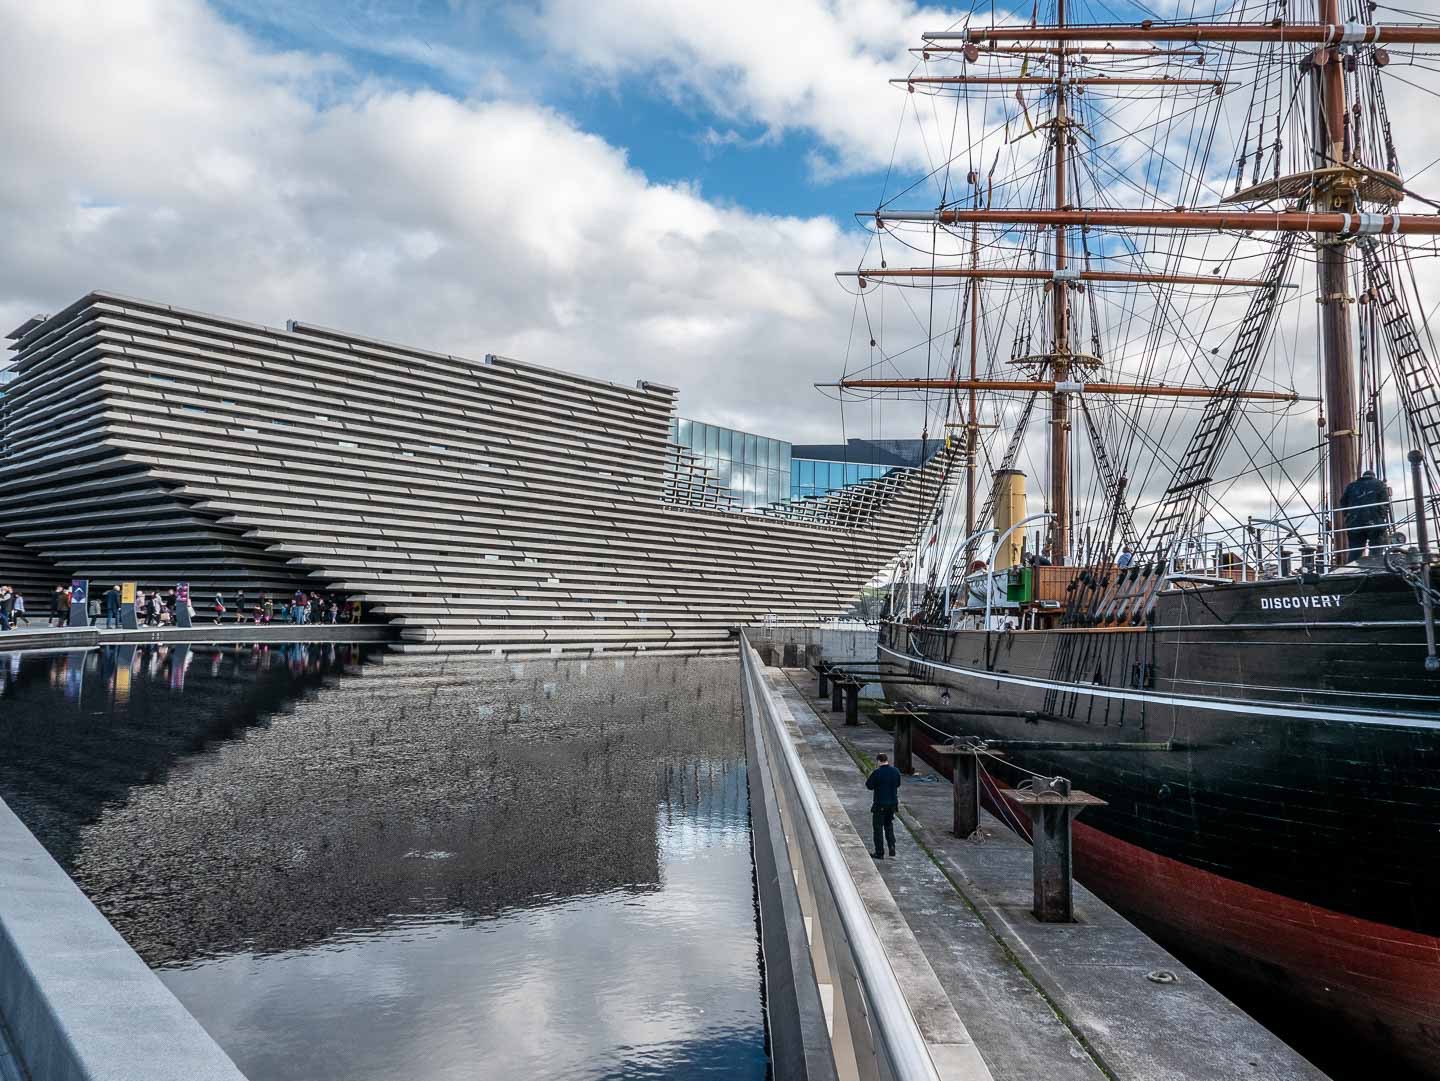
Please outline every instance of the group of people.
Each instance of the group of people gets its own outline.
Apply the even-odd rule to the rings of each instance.
[[[2,585],[0,589],[0,631],[8,631],[21,622],[28,625],[30,621],[25,609],[25,601],[24,596],[9,585]]]
[[[361,622],[362,606],[358,600],[339,601],[334,595],[296,590],[292,596],[277,601],[266,591],[249,603],[244,589],[235,593],[234,623],[268,624],[274,621],[297,624]],[[88,627],[97,626],[103,617],[105,629],[119,628],[121,624],[122,594],[120,585],[113,585],[100,596],[93,593],[83,600],[76,598],[71,586],[62,584],[56,586],[51,598],[48,626],[65,627],[70,625],[72,608],[77,603],[84,604]],[[136,590],[135,613],[138,625],[154,627],[176,623],[176,592]],[[8,631],[23,623],[30,624],[23,595],[11,586],[3,584],[0,588],[0,631]],[[222,591],[214,596],[214,621],[221,624],[232,612]],[[193,604],[188,597],[183,601],[192,622],[196,613]]]
[[[361,616],[361,604],[358,600],[340,601],[334,595],[296,590],[291,597],[277,602],[268,592],[262,593],[252,602],[247,602],[246,590],[236,590],[234,606],[236,623],[270,624],[278,616],[281,623],[308,624],[323,623],[336,624],[340,622],[359,623]],[[214,600],[215,622],[222,622],[230,610],[223,592],[217,592]]]

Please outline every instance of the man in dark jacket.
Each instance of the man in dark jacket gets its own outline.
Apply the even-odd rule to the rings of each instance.
[[[895,852],[894,817],[898,809],[898,793],[902,778],[900,771],[889,763],[888,756],[884,753],[877,755],[878,766],[866,779],[866,787],[873,792],[872,813],[874,840],[873,857],[883,860],[887,841],[889,854],[893,859]]]
[[[120,628],[120,606],[121,592],[118,585],[113,585],[104,595],[103,602],[106,621],[106,629]]]
[[[1343,562],[1349,562],[1359,558],[1368,546],[1372,549],[1378,548],[1383,542],[1388,531],[1390,519],[1390,492],[1388,486],[1377,478],[1374,470],[1365,470],[1360,477],[1346,486],[1340,498],[1340,506],[1343,510],[1346,536]]]

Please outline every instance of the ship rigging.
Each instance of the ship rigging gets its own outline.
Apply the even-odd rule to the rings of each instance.
[[[918,400],[922,435],[952,444],[940,498],[916,520],[882,619],[878,656],[888,698],[928,712],[949,739],[1003,741],[990,799],[1025,773],[1070,777],[1107,802],[1075,830],[1077,877],[1185,956],[1248,987],[1258,1008],[1279,995],[1322,1021],[1306,1031],[1340,1033],[1422,1076],[1440,1078],[1432,1043],[1440,1025],[1440,811],[1440,664],[1432,615],[1439,600],[1430,541],[1440,506],[1440,357],[1428,325],[1421,270],[1440,253],[1440,200],[1426,190],[1431,163],[1407,172],[1407,125],[1392,117],[1391,91],[1427,103],[1440,95],[1440,18],[1392,12],[1369,0],[1270,0],[1216,5],[1209,17],[1115,23],[1109,5],[1037,0],[1015,17],[985,11],[923,36],[894,82],[919,134],[897,151],[929,166],[858,217],[869,233],[865,258],[838,278],[855,297],[863,345],[832,389],[845,403]]]

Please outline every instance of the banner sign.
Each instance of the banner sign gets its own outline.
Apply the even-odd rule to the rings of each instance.
[[[121,610],[120,615],[122,628],[131,630],[138,629],[138,620],[136,610],[136,582],[121,582]]]
[[[88,580],[80,579],[71,579],[70,592],[71,603],[68,624],[72,627],[84,627],[88,625],[87,607],[88,597]]]
[[[190,616],[190,587],[188,582],[179,582],[176,586],[175,593],[174,616],[175,626],[182,628],[189,628],[193,625]]]

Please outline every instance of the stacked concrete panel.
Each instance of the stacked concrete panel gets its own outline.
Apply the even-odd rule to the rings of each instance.
[[[164,588],[188,579],[202,604],[214,589],[284,594],[297,588],[329,590],[362,600],[368,615],[398,622],[412,641],[575,642],[714,639],[730,627],[774,616],[802,621],[837,614],[912,533],[933,502],[943,461],[760,514],[734,512],[726,491],[667,437],[677,391],[651,382],[632,388],[497,357],[475,362],[293,322],[284,331],[96,292],[20,333],[15,378],[5,394],[6,454],[0,464],[0,534],[66,573]]]
[[[56,585],[61,583],[63,576],[59,570],[49,563],[38,558],[26,548],[0,537],[0,585],[10,585],[24,597],[27,613],[33,618],[38,616],[42,618],[49,612],[50,597]]]

